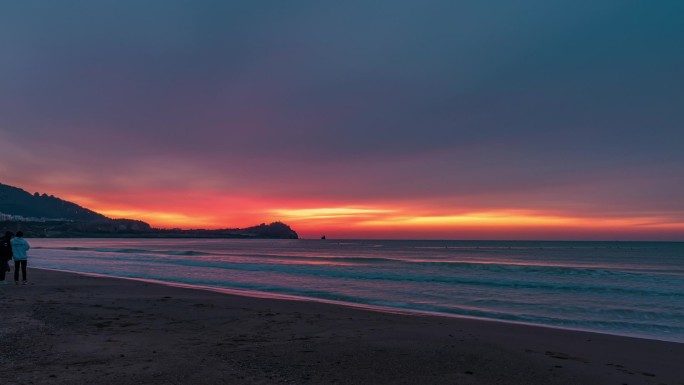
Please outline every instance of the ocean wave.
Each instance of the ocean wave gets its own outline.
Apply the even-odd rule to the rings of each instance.
[[[623,267],[615,266],[607,267],[572,264],[541,264],[518,262],[509,262],[497,261],[493,262],[473,261],[461,259],[455,260],[447,260],[442,256],[438,259],[430,257],[426,258],[375,256],[314,255],[300,254],[277,254],[232,252],[211,252],[188,250],[167,250],[128,248],[85,247],[36,247],[36,249],[75,251],[88,251],[100,253],[141,254],[151,254],[177,256],[224,256],[248,258],[253,258],[257,262],[262,259],[272,259],[306,261],[321,261],[363,264],[393,264],[430,267],[430,268],[465,269],[499,272],[523,272],[535,274],[548,274],[556,276],[571,275],[604,276],[619,275],[627,278],[640,276],[643,269],[637,269],[627,266]],[[650,272],[657,273],[684,273],[684,269],[646,269]],[[421,248],[433,248],[431,245]]]
[[[427,274],[423,274],[407,271],[345,269],[341,268],[336,269],[324,268],[318,265],[265,263],[236,263],[213,260],[185,259],[159,259],[152,261],[147,259],[130,256],[125,258],[113,257],[107,260],[134,263],[146,263],[217,269],[236,271],[243,271],[287,274],[293,276],[306,276],[330,279],[349,279],[353,280],[448,284],[454,286],[466,285],[507,289],[519,289],[542,290],[549,292],[570,292],[594,294],[605,293],[627,295],[649,296],[684,297],[681,280],[673,280],[670,285],[661,279],[655,280],[650,277],[646,277],[648,281],[659,286],[625,286],[621,279],[616,282],[600,284],[598,280],[593,283],[588,283],[565,281],[526,280],[524,276],[509,276],[481,277],[469,275],[441,275],[436,272]]]
[[[188,250],[164,250],[146,249],[124,248],[91,247],[34,247],[34,249],[56,250],[73,251],[80,251],[102,253],[138,254],[155,254],[166,255],[189,256],[196,255],[200,256],[205,255],[215,255],[212,253]]]
[[[547,290],[559,292],[600,293],[608,293],[630,295],[684,297],[683,282],[680,276],[656,275],[614,270],[579,267],[463,262],[404,261],[384,258],[366,257],[311,257],[272,255],[231,255],[241,257],[241,261],[233,261],[216,259],[172,258],[149,259],[136,257],[148,254],[161,254],[175,256],[210,256],[215,254],[190,251],[170,251],[106,248],[95,248],[89,250],[104,250],[111,254],[106,260],[112,262],[147,263],[242,271],[264,272],[288,274],[294,276],[311,276],[323,278],[448,284],[453,286],[464,285],[516,289]],[[317,264],[308,264],[305,260],[319,260],[376,264],[395,263],[409,266],[399,269],[395,267],[375,269],[321,267]],[[569,280],[574,276],[587,276],[593,279],[588,282]],[[293,261],[304,260],[299,263],[278,263],[277,259],[287,258]],[[445,272],[444,268],[457,268],[461,268],[462,274],[456,269]],[[430,268],[418,270],[410,266],[422,266]],[[68,250],[81,251],[85,248],[68,248]],[[489,273],[482,277],[481,272]],[[277,260],[260,260],[264,258]]]
[[[440,259],[378,256],[354,256],[290,254],[264,254],[196,251],[192,250],[164,250],[131,248],[81,247],[37,247],[37,249],[108,253],[135,254],[150,254],[176,256],[224,256],[256,259],[254,261],[273,259],[299,261],[305,263],[309,261],[319,261],[358,264],[394,264],[443,269],[462,269],[501,272],[540,274],[559,276],[591,276],[595,277],[608,276],[620,276],[626,279],[638,279],[643,276],[643,269],[637,269],[627,266],[622,267],[616,266],[608,267],[592,266],[572,264],[543,264],[507,262],[498,261],[494,262],[471,261],[462,259],[456,260],[445,260],[443,256]],[[684,273],[683,269],[646,269],[651,273],[671,274]]]

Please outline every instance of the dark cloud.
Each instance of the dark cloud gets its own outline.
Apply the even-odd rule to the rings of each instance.
[[[25,1],[0,4],[0,129],[22,142],[17,148],[37,154],[27,162],[38,175],[67,174],[107,186],[102,169],[136,183],[155,183],[148,174],[169,164],[185,171],[190,179],[249,191],[327,197],[350,201],[368,199],[450,199],[494,205],[569,207],[574,202],[591,202],[591,207],[620,210],[632,205],[663,211],[681,208],[678,197],[684,186],[677,173],[683,168],[684,96],[683,4],[672,0],[648,4],[620,1],[561,4],[532,0],[522,2],[430,1],[325,2],[127,1]],[[171,177],[159,185],[169,189],[175,179]]]

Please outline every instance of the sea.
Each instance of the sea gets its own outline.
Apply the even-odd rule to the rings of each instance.
[[[620,335],[684,343],[684,243],[678,242],[426,241],[376,240],[260,240],[221,239],[29,239],[33,247],[29,253],[29,267],[40,268],[142,280],[246,295],[328,302],[376,310],[477,318]]]

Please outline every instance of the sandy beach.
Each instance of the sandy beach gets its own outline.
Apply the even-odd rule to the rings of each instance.
[[[684,344],[477,320],[384,313],[320,303],[247,297],[119,279],[113,279],[31,269],[31,285],[7,285],[0,287],[0,295],[3,300],[0,357],[3,383],[17,384],[332,384],[684,384]]]

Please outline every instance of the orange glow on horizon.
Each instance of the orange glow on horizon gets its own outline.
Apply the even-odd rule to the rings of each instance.
[[[314,208],[292,209],[282,209],[270,210],[273,214],[295,220],[312,220],[319,219],[342,218],[356,218],[373,216],[379,214],[389,213],[395,210],[383,209],[355,208],[353,207],[330,207],[328,208]]]
[[[633,226],[644,227],[679,228],[684,227],[682,223],[667,223],[665,218],[651,217],[625,218],[607,218],[563,216],[559,216],[540,214],[529,214],[513,213],[505,211],[497,212],[484,212],[470,213],[461,215],[401,217],[392,217],[384,219],[358,222],[357,225],[374,227],[379,226],[402,227],[406,226],[433,227],[516,227],[545,226],[576,227],[594,228],[599,227],[613,227],[617,228]]]
[[[423,237],[433,234],[445,234],[457,237],[465,235],[473,237],[494,237],[498,234],[509,234],[515,238],[524,237],[526,233],[534,238],[535,234],[554,234],[561,237],[564,232],[596,234],[635,233],[640,231],[651,233],[655,231],[684,232],[684,223],[672,222],[670,218],[654,217],[632,217],[626,218],[565,216],[534,212],[498,211],[476,212],[452,215],[426,215],[399,210],[377,210],[363,209],[355,216],[353,211],[343,211],[350,213],[331,222],[331,216],[320,216],[304,217],[301,211],[294,210],[297,215],[284,218],[303,230],[321,231],[327,228],[331,233],[343,229],[346,233],[390,235],[394,234],[403,235],[418,234]],[[321,212],[331,212],[329,208]],[[282,214],[288,211],[278,211]]]
[[[366,221],[357,224],[361,226],[414,226],[437,227],[444,226],[449,227],[472,226],[528,226],[533,225],[537,226],[542,225],[567,225],[576,222],[576,218],[551,217],[549,216],[510,214],[505,212],[484,212],[480,213],[471,213],[459,215],[431,216],[417,216],[391,217],[386,219]]]
[[[443,208],[436,209],[423,206],[377,204],[355,205],[338,205],[327,203],[315,205],[308,201],[291,201],[284,205],[280,202],[263,199],[225,196],[221,195],[195,200],[184,194],[170,195],[160,201],[159,194],[137,194],[134,200],[108,205],[104,199],[82,199],[75,197],[70,199],[109,217],[137,219],[159,228],[205,228],[210,229],[244,227],[277,221],[281,221],[291,226],[302,238],[318,238],[322,235],[338,238],[491,239],[635,239],[645,236],[678,239],[684,234],[684,222],[675,217],[666,217],[653,215],[611,216],[604,215],[530,210],[469,210],[461,208],[451,213],[443,213]]]
[[[188,223],[193,225],[189,226],[195,228],[200,227],[211,227],[215,225],[214,219],[210,217],[204,217],[190,216],[182,213],[168,212],[154,212],[142,210],[122,210],[110,209],[112,210],[103,209],[96,211],[111,218],[120,218],[135,219],[150,223],[153,227],[187,227]]]

